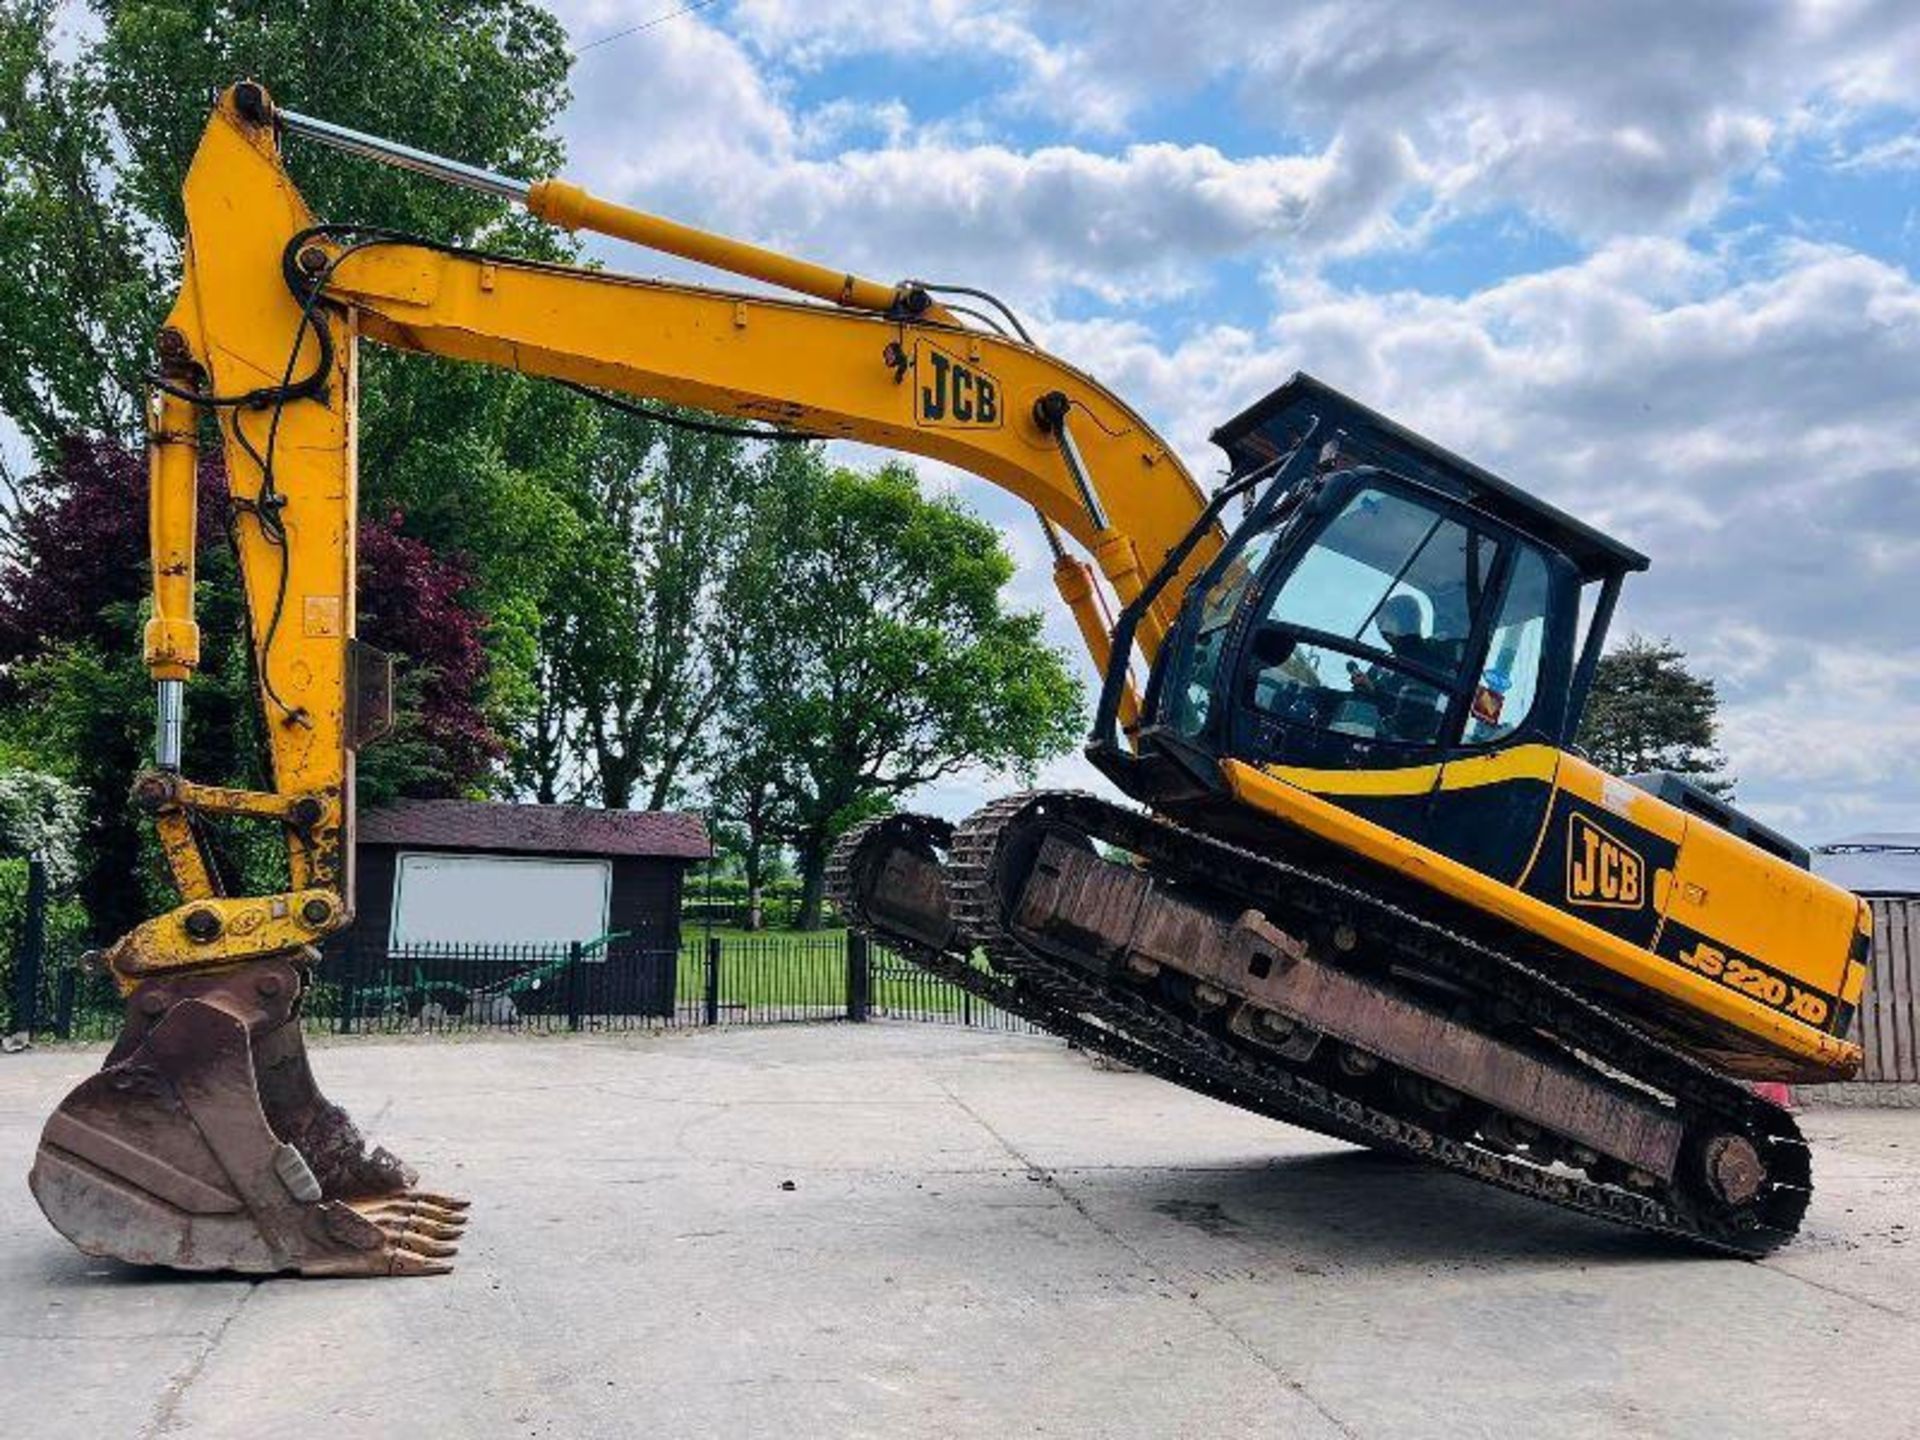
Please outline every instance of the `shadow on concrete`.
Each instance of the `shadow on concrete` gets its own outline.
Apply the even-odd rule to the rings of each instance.
[[[233,1273],[177,1270],[165,1267],[135,1265],[113,1259],[87,1256],[71,1248],[61,1237],[49,1229],[45,1246],[35,1251],[32,1259],[15,1274],[19,1281],[51,1291],[66,1289],[211,1289],[252,1285],[267,1277],[237,1275]]]
[[[1062,1172],[1060,1181],[1099,1209],[1121,1208],[1123,1228],[1182,1226],[1219,1241],[1238,1254],[1271,1249],[1300,1266],[1410,1262],[1466,1265],[1615,1264],[1718,1260],[1684,1242],[1553,1207],[1399,1158],[1361,1150],[1343,1150],[1302,1156],[1249,1158],[1243,1163],[1191,1169]]]

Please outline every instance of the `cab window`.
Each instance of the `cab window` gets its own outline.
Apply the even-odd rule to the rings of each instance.
[[[1484,668],[1478,678],[1466,722],[1464,741],[1474,745],[1495,743],[1516,731],[1531,714],[1537,697],[1546,640],[1550,577],[1545,559],[1532,546],[1521,546],[1516,552],[1503,600],[1492,632]]]
[[[1270,622],[1319,632],[1418,663],[1449,677],[1459,668],[1472,629],[1473,611],[1497,550],[1492,540],[1475,536],[1463,525],[1403,496],[1368,488],[1356,494],[1302,560],[1272,602],[1266,618]]]
[[[1394,492],[1369,487],[1356,493],[1296,565],[1266,606],[1249,642],[1244,698],[1257,713],[1289,724],[1314,726],[1339,734],[1416,746],[1437,745],[1465,661],[1474,621],[1498,552],[1497,543],[1436,508]]]
[[[1210,717],[1215,686],[1232,623],[1249,588],[1268,556],[1279,532],[1277,527],[1270,527],[1251,536],[1204,595],[1183,675],[1174,687],[1170,719],[1177,730],[1193,737],[1203,733]]]

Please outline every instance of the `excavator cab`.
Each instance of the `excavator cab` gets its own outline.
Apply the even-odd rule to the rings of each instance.
[[[1607,776],[1574,743],[1624,576],[1647,568],[1648,558],[1306,375],[1298,375],[1214,433],[1232,468],[1209,513],[1236,495],[1250,498],[1244,517],[1189,587],[1150,674],[1132,747],[1119,745],[1109,724],[1112,672],[1088,755],[1125,791],[1188,825],[1266,852],[1332,860],[1381,890],[1410,881],[1438,890],[1474,923],[1507,922],[1501,934],[1570,983],[1679,1034],[1727,1071],[1767,1079],[1781,1068],[1779,1012],[1806,1026],[1791,1042],[1815,1049],[1811,1076],[1843,1039],[1868,934],[1854,899],[1817,884],[1801,848],[1674,775]],[[1792,897],[1809,924],[1793,938],[1760,929],[1761,893]],[[1677,971],[1720,982],[1703,1003],[1676,1008]],[[1727,988],[1767,1007],[1751,1015],[1726,1008]],[[1116,654],[1130,644],[1136,604],[1121,615]]]
[[[1138,757],[1109,767],[1164,800],[1169,761],[1212,791],[1218,761],[1227,758],[1279,772],[1396,832],[1452,852],[1466,844],[1435,825],[1439,774],[1449,764],[1529,747],[1571,745],[1621,579],[1649,563],[1640,555],[1306,375],[1299,375],[1214,433],[1233,466],[1225,491],[1243,483],[1256,498],[1208,570],[1193,584],[1148,685]],[[1584,638],[1578,620],[1589,587],[1598,587]],[[1510,796],[1499,821],[1510,830],[1520,820]]]

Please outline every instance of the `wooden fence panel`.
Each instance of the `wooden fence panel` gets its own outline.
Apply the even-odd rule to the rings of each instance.
[[[1871,900],[1874,923],[1874,938],[1869,977],[1859,1014],[1857,1036],[1865,1054],[1861,1080],[1920,1083],[1920,952],[1920,900],[1904,897]]]

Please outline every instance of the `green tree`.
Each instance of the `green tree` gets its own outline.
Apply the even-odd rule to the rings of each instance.
[[[46,867],[50,884],[60,888],[71,884],[78,876],[77,854],[84,815],[84,799],[74,787],[53,775],[0,762],[0,858],[39,860]]]
[[[138,443],[140,385],[155,327],[178,287],[181,183],[214,93],[246,74],[267,81],[279,102],[512,173],[541,174],[559,168],[552,121],[567,101],[564,29],[534,0],[249,0],[91,0],[99,34],[64,61],[53,33],[63,8],[52,0],[0,0],[0,292],[0,343],[13,359],[0,375],[0,410],[23,430],[48,471],[76,433]],[[496,727],[512,727],[533,702],[529,665],[547,583],[564,559],[566,497],[598,421],[579,398],[516,376],[367,349],[361,410],[363,493],[373,514],[406,513],[409,532],[440,554],[473,556],[475,571],[457,603],[489,621],[488,706]],[[123,808],[125,779],[145,744],[146,685],[137,665],[139,558],[125,566],[135,593],[86,631],[89,644],[34,659],[33,688],[80,709],[10,717],[12,729],[44,729],[72,748],[63,765],[94,797],[95,819]],[[492,199],[292,141],[287,162],[317,214],[547,257],[566,253],[566,243]],[[238,613],[232,563],[203,556],[201,598],[209,667],[192,690],[193,758],[202,779],[259,784],[251,742],[245,655],[226,636]],[[116,927],[134,898],[132,827],[94,824],[88,897],[122,896],[95,918]],[[472,781],[439,766],[450,732],[425,749],[402,738],[366,766],[368,782],[439,794]],[[417,696],[429,717],[445,676],[402,657],[401,697]],[[486,744],[469,726],[469,754]]]
[[[137,440],[140,384],[155,327],[173,297],[183,225],[179,191],[214,93],[245,75],[266,79],[281,102],[511,173],[548,174],[561,156],[550,126],[568,98],[566,33],[550,13],[530,0],[258,0],[92,0],[101,35],[70,62],[58,58],[53,27],[65,8],[56,0],[0,0],[0,235],[9,263],[0,273],[0,343],[12,359],[0,379],[0,408],[26,431],[45,457],[67,434],[92,433]],[[456,242],[486,236],[492,245],[554,253],[550,232],[508,217],[503,202],[309,146],[290,158],[308,202],[328,220],[365,220]],[[372,375],[363,418],[378,430],[380,376]]]
[[[13,358],[0,377],[0,409],[33,441],[40,465],[53,465],[64,436],[87,434],[138,443],[138,395],[155,328],[180,279],[180,186],[214,93],[246,74],[267,81],[281,102],[511,173],[550,173],[562,157],[550,125],[567,100],[564,28],[534,0],[295,0],[282,5],[218,0],[91,0],[99,35],[63,62],[53,33],[62,8],[52,0],[0,0],[0,232],[9,261],[0,274],[0,343]],[[405,512],[411,532],[438,551],[473,556],[477,571],[464,603],[493,622],[492,710],[508,729],[531,700],[523,670],[556,552],[543,545],[593,422],[584,401],[520,377],[368,349],[361,406],[361,476],[369,510]],[[291,141],[288,163],[316,213],[548,257],[567,252],[555,233],[510,213],[504,202]]]
[[[766,827],[796,851],[802,883],[802,926],[818,925],[827,853],[840,832],[919,787],[975,766],[1030,776],[1040,762],[1069,748],[1078,734],[1084,696],[1062,656],[1043,641],[1039,614],[1007,609],[1004,592],[1015,571],[996,530],[951,499],[922,495],[913,469],[896,463],[871,474],[831,466],[814,450],[783,456],[761,507],[751,602],[739,611],[754,631],[725,728],[724,761],[715,783],[737,822],[763,805],[774,818]]]
[[[205,122],[207,98],[244,75],[265,81],[278,103],[505,173],[535,176],[557,172],[563,155],[552,124],[568,101],[569,43],[557,18],[532,0],[93,0],[105,32],[89,61],[128,152],[117,186],[152,231],[180,234],[179,184]],[[543,541],[592,437],[594,421],[585,402],[552,387],[501,372],[368,348],[364,355],[361,411],[363,500],[371,512],[395,507],[408,517],[409,532],[439,551],[472,557],[476,574],[466,602],[493,625],[492,705],[497,727],[512,733],[534,700],[534,678],[518,666],[532,651],[546,584],[563,558]],[[314,213],[332,221],[362,221],[442,240],[555,259],[570,253],[566,241],[494,198],[292,140],[288,165]]]
[[[0,741],[0,1011],[14,998],[14,967],[21,952],[28,917],[29,863],[41,864],[49,891],[44,935],[59,957],[73,952],[85,928],[85,913],[64,895],[77,876],[81,825],[84,818],[84,798],[78,790],[55,776],[29,768],[23,763],[28,757],[16,747]],[[27,1028],[17,1015],[10,1020],[11,1030]]]
[[[1712,792],[1731,800],[1736,781],[1725,773],[1726,759],[1717,749],[1719,700],[1714,681],[1694,674],[1687,666],[1685,653],[1667,641],[1632,635],[1600,659],[1577,740],[1603,769],[1618,775],[1665,770],[1684,776]]]
[[[721,724],[725,762],[714,769],[709,780],[708,803],[716,822],[713,826],[716,849],[731,869],[736,866],[746,889],[748,930],[763,928],[767,885],[785,872],[782,841],[789,812],[782,783],[788,757],[779,750],[779,738],[756,728],[764,717],[750,700],[735,706]]]
[[[548,642],[552,663],[551,709],[566,716],[584,767],[583,790],[609,807],[664,807],[710,756],[717,716],[734,686],[748,631],[735,612],[736,579],[752,534],[755,506],[770,459],[736,438],[692,432],[620,414],[603,425],[600,449],[588,467],[581,508],[582,542],[550,591]]]
[[[18,426],[45,460],[63,438],[76,432],[130,437],[139,421],[139,379],[163,292],[165,261],[152,253],[136,212],[114,183],[109,115],[96,69],[58,59],[52,38],[61,0],[0,0],[0,255],[0,351],[10,358],[0,369],[0,410]]]
[[[181,234],[180,184],[204,126],[209,98],[238,79],[252,77],[267,84],[277,103],[506,173],[539,176],[556,170],[561,153],[550,127],[567,102],[568,42],[558,18],[536,0],[91,0],[105,33],[88,59],[128,152],[116,179],[137,211],[171,237]],[[501,200],[307,145],[291,157],[302,192],[316,213],[330,220],[375,223],[457,242],[499,226],[507,211]]]

